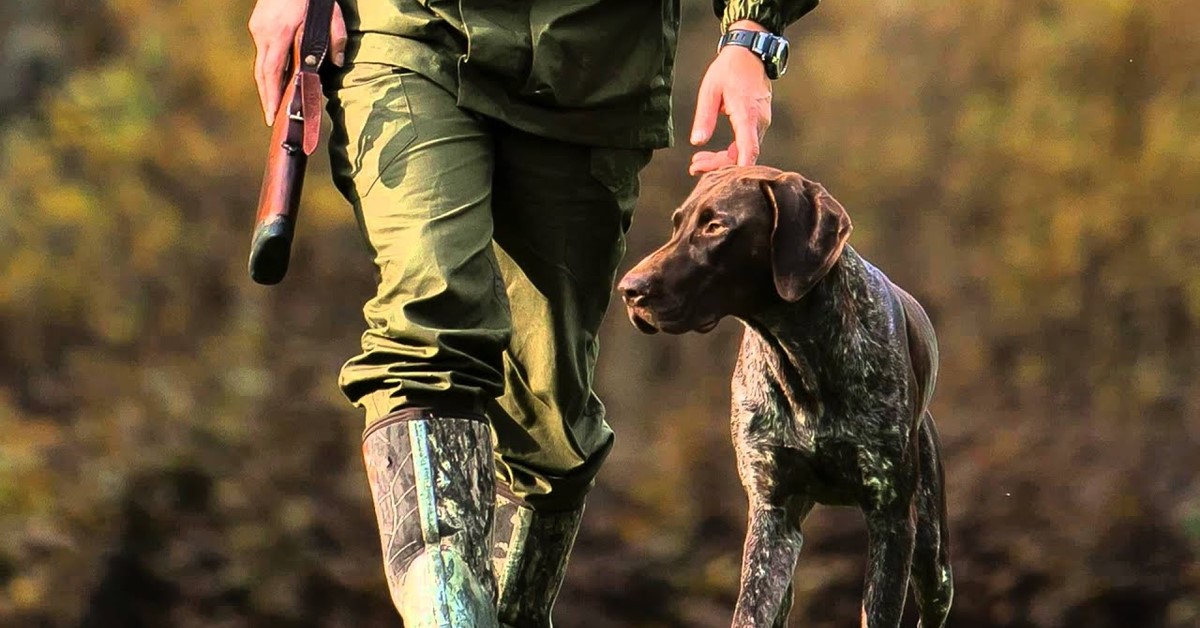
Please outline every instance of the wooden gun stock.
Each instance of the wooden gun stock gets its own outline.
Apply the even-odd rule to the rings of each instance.
[[[308,156],[315,150],[319,138],[321,115],[321,85],[317,71],[324,59],[329,44],[329,25],[333,0],[310,0],[306,24],[298,33],[294,44],[288,79],[273,123],[266,167],[259,199],[249,258],[249,274],[255,282],[266,285],[278,284],[284,277],[288,269]]]
[[[259,199],[256,220],[252,238],[249,265],[250,276],[255,282],[266,285],[276,284],[282,280],[287,272],[307,160],[307,155],[300,149],[303,130],[302,109],[300,95],[300,71],[293,71],[288,81],[274,121],[266,167]],[[293,68],[298,68],[298,64],[293,63]]]

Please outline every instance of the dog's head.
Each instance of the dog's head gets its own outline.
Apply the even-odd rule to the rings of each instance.
[[[830,269],[841,254],[852,227],[845,209],[818,183],[766,166],[724,168],[704,175],[686,201],[671,215],[674,227],[670,240],[631,269],[618,284],[632,323],[643,332],[679,333],[710,330],[726,315],[749,316],[778,301],[798,302]]]

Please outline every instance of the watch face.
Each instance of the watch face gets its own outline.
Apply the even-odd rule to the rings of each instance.
[[[781,76],[786,72],[789,52],[789,46],[787,41],[783,39],[779,39],[773,52],[771,65],[773,65],[775,70],[774,72],[775,76],[770,78],[777,78]]]

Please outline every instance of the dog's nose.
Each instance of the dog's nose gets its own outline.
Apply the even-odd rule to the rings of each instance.
[[[649,280],[643,275],[631,273],[625,276],[618,285],[618,291],[627,304],[635,306],[642,304],[646,297],[649,287]]]

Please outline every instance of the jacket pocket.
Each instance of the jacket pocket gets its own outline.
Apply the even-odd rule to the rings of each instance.
[[[592,147],[590,158],[591,176],[611,192],[622,212],[622,230],[627,232],[640,189],[640,173],[651,160],[653,149],[628,148]]]
[[[520,93],[525,99],[538,105],[571,108],[612,107],[636,102],[665,85],[662,10],[656,2],[618,2],[592,0],[572,2],[537,2],[530,11],[531,61],[528,75]]]

